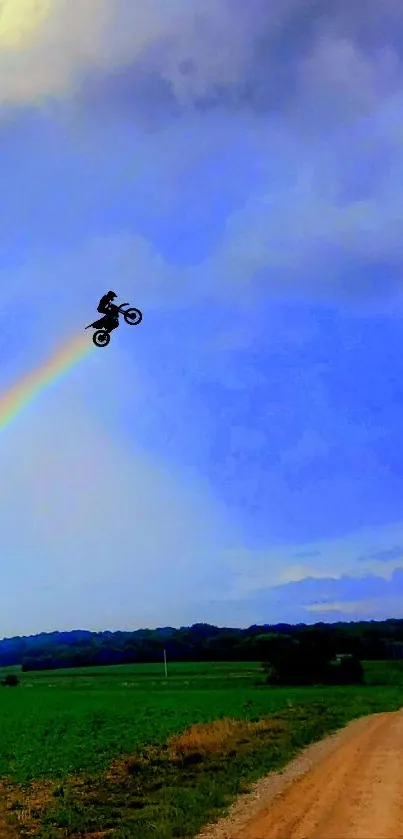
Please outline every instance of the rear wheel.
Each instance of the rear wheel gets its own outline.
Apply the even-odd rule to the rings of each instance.
[[[137,325],[141,322],[143,317],[142,313],[139,309],[135,308],[129,308],[124,314],[124,318],[127,324],[132,325]]]
[[[110,334],[104,330],[97,330],[93,336],[93,340],[94,344],[98,347],[104,347],[108,345],[110,341]]]

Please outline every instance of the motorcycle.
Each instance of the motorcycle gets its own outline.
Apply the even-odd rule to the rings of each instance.
[[[85,329],[92,328],[96,330],[93,335],[93,343],[98,347],[104,347],[108,345],[110,341],[110,333],[112,330],[108,325],[112,319],[116,319],[118,325],[119,319],[119,314],[123,314],[125,322],[129,325],[137,325],[141,323],[143,317],[142,313],[139,309],[132,307],[125,310],[125,308],[131,304],[125,303],[118,306],[112,305],[110,315],[103,315],[100,319],[85,327]]]

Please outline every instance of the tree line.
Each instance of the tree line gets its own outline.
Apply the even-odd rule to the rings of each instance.
[[[403,620],[392,619],[379,622],[319,623],[312,625],[299,624],[253,625],[246,629],[218,627],[203,623],[181,628],[165,627],[154,629],[141,629],[131,632],[95,632],[80,630],[65,632],[42,633],[34,636],[9,638],[0,641],[0,666],[20,665],[23,671],[28,671],[129,663],[150,663],[162,661],[164,648],[169,661],[272,661],[289,660],[296,664],[303,660],[308,671],[310,660],[318,662],[341,662],[346,655],[359,660],[378,660],[403,659]]]

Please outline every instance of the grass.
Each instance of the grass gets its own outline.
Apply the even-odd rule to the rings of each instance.
[[[260,666],[248,663],[180,664],[170,666],[167,680],[162,665],[124,666],[23,674],[20,688],[0,690],[0,775],[18,833],[49,839],[84,836],[112,836],[118,839],[169,839],[194,836],[206,821],[213,819],[248,784],[287,761],[298,749],[360,715],[377,711],[398,709],[402,705],[403,667],[401,662],[374,662],[365,664],[367,685],[361,687],[333,688],[269,688],[261,684]]]

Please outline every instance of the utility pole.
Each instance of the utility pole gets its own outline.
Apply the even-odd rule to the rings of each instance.
[[[164,648],[164,664],[165,674],[165,678],[167,678],[167,664],[166,655],[166,651]]]

